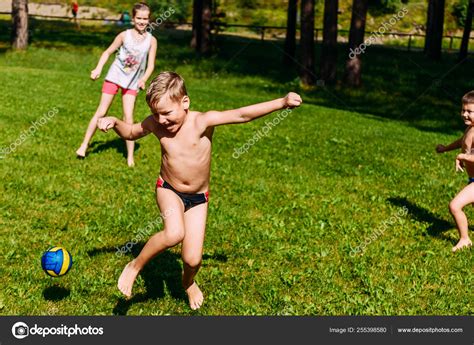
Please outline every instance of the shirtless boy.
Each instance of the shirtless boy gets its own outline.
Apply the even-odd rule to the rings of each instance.
[[[462,97],[462,107],[461,116],[467,128],[463,136],[447,146],[439,145],[436,148],[436,152],[441,153],[456,149],[462,148],[462,152],[456,156],[456,171],[463,171],[465,167],[468,177],[468,183],[455,197],[449,204],[449,209],[455,220],[460,238],[458,242],[452,249],[453,252],[472,246],[472,242],[469,237],[468,230],[468,221],[463,209],[466,205],[474,203],[474,169],[474,149],[473,145],[474,139],[474,91],[470,91]]]
[[[285,97],[232,110],[199,112],[190,110],[190,102],[183,79],[176,72],[162,72],[152,82],[147,91],[146,99],[152,114],[139,124],[128,124],[114,117],[99,118],[98,126],[103,132],[113,128],[120,137],[127,140],[135,140],[152,133],[160,140],[162,157],[160,173],[156,185],[156,200],[162,215],[168,215],[163,219],[165,228],[150,238],[138,256],[126,265],[118,281],[118,288],[126,296],[130,298],[133,284],[138,274],[152,258],[166,249],[182,243],[182,250],[183,269],[182,284],[188,296],[190,306],[193,310],[201,307],[204,299],[203,294],[194,280],[201,264],[208,207],[212,134],[215,126],[248,122],[278,110],[297,107],[303,102],[298,94],[290,92]]]

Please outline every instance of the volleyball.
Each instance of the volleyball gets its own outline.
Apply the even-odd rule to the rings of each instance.
[[[43,253],[41,261],[42,267],[45,272],[49,275],[53,277],[57,277],[65,275],[69,271],[71,267],[73,262],[72,257],[68,251],[64,248],[60,247],[52,247]]]

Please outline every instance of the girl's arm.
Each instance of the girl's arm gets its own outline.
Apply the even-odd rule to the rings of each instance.
[[[91,79],[96,80],[100,75],[102,71],[103,67],[106,63],[109,57],[123,44],[123,40],[124,32],[123,32],[116,36],[116,37],[112,43],[102,54],[96,67],[92,72],[91,70]]]
[[[157,42],[156,38],[152,36],[150,49],[148,55],[147,68],[144,74],[140,79],[138,82],[138,87],[141,89],[145,89],[146,85],[146,82],[154,71],[154,68],[156,56],[157,46]]]

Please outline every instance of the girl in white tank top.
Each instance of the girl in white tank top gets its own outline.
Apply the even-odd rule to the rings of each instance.
[[[133,111],[137,93],[139,89],[145,89],[145,84],[153,72],[156,54],[157,40],[146,30],[149,23],[150,7],[144,3],[136,3],[133,8],[133,16],[134,28],[121,32],[114,40],[108,49],[104,51],[95,69],[90,74],[92,80],[98,79],[109,57],[118,50],[116,57],[109,69],[104,81],[100,103],[93,117],[90,121],[80,148],[76,152],[77,157],[83,159],[92,137],[97,127],[97,120],[106,115],[115,95],[121,88],[123,105],[124,121],[128,123],[133,123]],[[129,166],[134,166],[133,154],[134,150],[134,141],[126,141],[127,151],[127,162]]]
[[[119,49],[118,53],[105,78],[106,81],[114,83],[125,89],[136,90],[138,89],[138,83],[141,77],[144,75],[147,61],[148,52],[150,48],[152,37],[151,33],[145,32],[140,42],[134,37],[133,28],[124,32],[124,38],[122,46]]]

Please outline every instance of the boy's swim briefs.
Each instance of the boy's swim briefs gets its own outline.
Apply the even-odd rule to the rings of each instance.
[[[164,188],[169,189],[179,196],[183,203],[186,211],[197,205],[208,202],[209,198],[209,192],[193,194],[183,193],[179,192],[175,189],[167,182],[160,177],[158,177],[156,184],[156,188]]]

